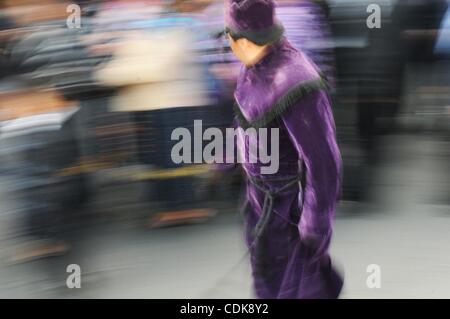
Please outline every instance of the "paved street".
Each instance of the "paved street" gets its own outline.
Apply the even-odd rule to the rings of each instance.
[[[7,265],[3,258],[0,268],[0,297],[121,298],[252,298],[250,272],[247,260],[234,267],[244,253],[239,216],[230,212],[224,212],[206,223],[195,225],[149,230],[127,219],[122,223],[95,223],[78,234],[72,252],[67,256],[17,265]],[[448,191],[449,175],[444,152],[449,146],[428,136],[395,136],[386,141],[384,150],[385,162],[375,173],[374,188],[372,203],[363,205],[344,201],[340,205],[335,224],[335,233],[331,251],[339,268],[345,272],[345,285],[341,298],[450,298],[450,208],[442,200]],[[82,270],[82,289],[68,289],[65,285],[67,264],[78,263]],[[378,264],[381,269],[381,289],[369,289],[366,284],[369,264]],[[7,233],[7,222],[12,216],[3,216],[2,233]],[[1,251],[2,257],[6,256],[8,250],[4,239]],[[223,277],[233,267],[233,271]]]

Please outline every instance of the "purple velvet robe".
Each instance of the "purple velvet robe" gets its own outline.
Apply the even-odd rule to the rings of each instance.
[[[332,266],[328,252],[332,231],[332,221],[337,201],[340,195],[341,159],[335,136],[335,127],[329,99],[319,72],[313,63],[302,53],[293,48],[284,37],[280,41],[270,46],[269,51],[259,62],[251,67],[242,67],[235,94],[238,124],[243,128],[254,127],[279,128],[279,169],[274,175],[261,174],[261,163],[242,163],[247,178],[245,216],[246,239],[250,252],[255,291],[258,298],[337,298],[341,290],[343,281]],[[302,175],[301,179],[274,197],[270,217],[255,245],[254,229],[262,217],[265,197],[267,191],[275,193],[287,183],[283,178]],[[242,154],[249,154],[249,139],[243,143],[237,144],[238,150]],[[251,180],[258,179],[258,186]]]

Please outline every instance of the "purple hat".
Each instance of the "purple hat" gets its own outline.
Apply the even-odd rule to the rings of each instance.
[[[273,0],[225,0],[227,1],[225,16],[226,32],[230,34],[234,39],[245,38],[259,45],[263,45],[275,42],[280,39],[284,31],[282,24],[275,18],[275,4]]]

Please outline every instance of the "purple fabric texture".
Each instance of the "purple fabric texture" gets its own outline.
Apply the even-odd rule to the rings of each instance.
[[[271,46],[265,57],[252,67],[243,66],[238,80],[235,96],[240,112],[248,122],[263,118],[269,113],[277,114],[263,127],[272,128],[279,128],[279,168],[277,173],[269,175],[261,174],[261,163],[242,163],[247,179],[245,211],[245,237],[250,250],[255,292],[258,298],[337,298],[344,282],[332,266],[328,252],[332,231],[332,221],[336,205],[340,194],[341,166],[341,159],[335,136],[335,127],[329,99],[326,91],[319,89],[308,90],[300,98],[288,101],[290,105],[278,112],[272,108],[280,106],[276,103],[293,88],[305,83],[310,83],[320,79],[319,72],[313,63],[303,54],[292,47],[285,38]],[[274,194],[270,217],[255,245],[254,231],[263,214],[264,204],[267,194]],[[277,194],[277,190],[286,185],[286,178],[294,178],[299,175],[303,177],[301,181]],[[245,139],[237,145],[240,154],[249,154],[249,140]],[[255,185],[255,178],[260,185]]]
[[[291,88],[295,85],[304,82],[312,80],[320,80],[319,70],[309,59],[308,57],[293,47],[286,38],[282,38],[280,41],[268,47],[268,52],[265,57],[256,64],[251,67],[242,66],[241,71],[237,83],[237,88],[235,92],[235,98],[243,114],[248,121],[252,121],[260,117],[264,114]]]
[[[225,0],[229,2],[226,6],[225,17],[225,22],[227,26],[237,31],[259,31],[267,29],[271,27],[275,24],[275,20],[274,9],[275,5],[272,0]]]

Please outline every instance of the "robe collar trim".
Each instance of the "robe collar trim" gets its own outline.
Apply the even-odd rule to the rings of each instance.
[[[252,120],[247,120],[242,112],[238,102],[235,98],[234,105],[233,105],[235,116],[242,128],[246,129],[251,127],[258,129],[266,126],[279,117],[304,97],[311,93],[323,90],[328,90],[329,88],[325,77],[322,73],[319,78],[310,80],[302,81],[292,87],[283,95],[264,113],[260,116]]]

